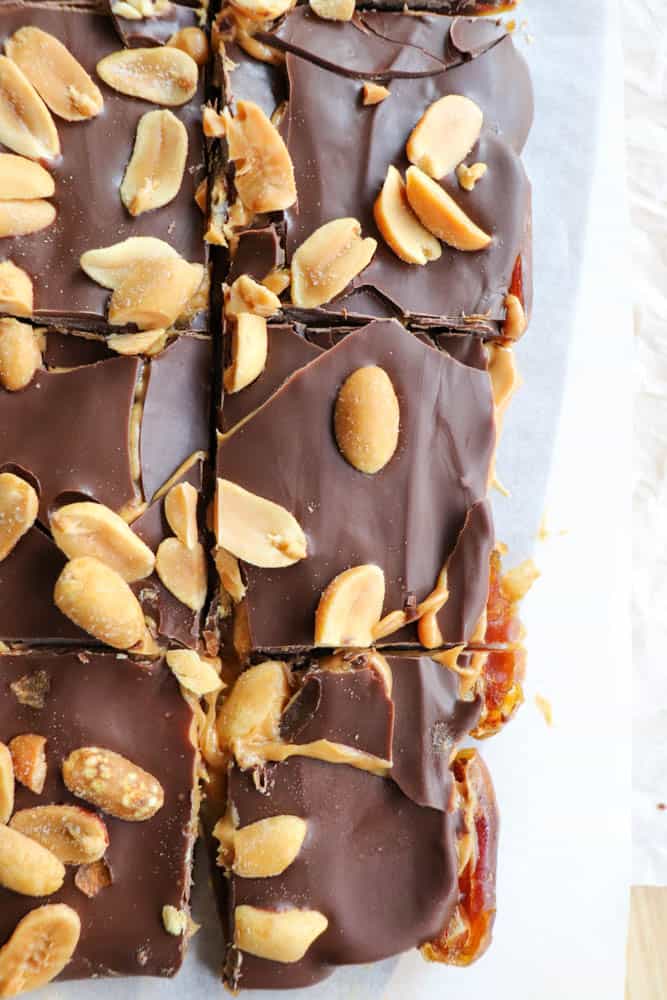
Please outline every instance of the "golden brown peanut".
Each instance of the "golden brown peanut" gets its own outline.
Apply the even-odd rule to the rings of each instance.
[[[163,925],[167,933],[177,936],[183,935],[187,932],[189,923],[187,912],[177,909],[172,905],[165,905],[162,909],[162,919]]]
[[[232,554],[218,545],[214,551],[214,560],[221,584],[235,603],[239,603],[244,597],[246,593],[246,588],[242,578],[238,561]]]
[[[108,289],[115,290],[129,277],[138,266],[146,261],[154,262],[155,266],[161,267],[164,260],[180,258],[178,252],[163,240],[153,237],[131,237],[107,247],[90,250],[81,255],[80,266],[89,277],[97,283]]]
[[[285,963],[297,962],[303,957],[315,939],[327,929],[328,919],[318,911],[295,909],[275,911],[263,910],[247,905],[240,905],[235,908],[235,925],[234,944],[240,950],[262,958]]]
[[[515,294],[508,294],[505,299],[506,315],[503,327],[503,335],[507,338],[513,340],[519,339],[523,334],[527,327],[527,321],[524,309],[520,299]]]
[[[50,112],[31,84],[18,66],[6,56],[0,54],[0,142],[11,151],[35,160],[47,160],[57,158],[60,154],[60,144],[57,130]]]
[[[15,813],[10,822],[10,827],[30,838],[49,850],[64,864],[84,864],[96,861],[103,857],[109,843],[107,828],[103,821],[95,814],[78,806],[66,805],[45,805],[21,810]]]
[[[472,191],[479,180],[484,177],[487,172],[488,168],[485,163],[478,162],[471,165],[460,164],[456,170],[457,178],[461,187],[467,191]]]
[[[9,260],[0,261],[0,313],[10,313],[20,316],[31,316],[33,311],[33,285],[32,280],[28,274]]]
[[[190,101],[195,94],[198,82],[198,65],[190,55],[178,48],[169,46],[158,46],[153,48],[142,48],[124,49],[107,55],[97,63],[97,73],[106,84],[118,92],[164,106],[180,106]]]
[[[280,17],[294,6],[295,0],[231,0],[232,7],[239,11],[244,16],[254,21],[260,21],[273,20]]]
[[[234,832],[234,858],[232,869],[237,876],[252,878],[263,877],[270,877],[282,874],[295,860],[302,846],[307,830],[307,823],[299,817],[290,815],[278,815],[254,822]]]
[[[334,430],[337,443],[343,457],[356,469],[367,474],[375,474],[388,464],[395,452],[398,444],[400,415],[398,399],[390,379],[384,369],[376,366],[366,366],[356,370],[349,375],[338,392],[334,412]]]
[[[48,198],[54,194],[55,184],[52,176],[38,163],[24,157],[7,153],[0,153],[0,199],[17,200]]]
[[[136,216],[166,205],[176,197],[180,189],[186,164],[188,149],[188,138],[186,129],[182,122],[169,110],[154,110],[143,115],[139,121],[133,151],[120,187],[121,200],[131,215]]]
[[[6,826],[0,826],[0,885],[14,892],[29,896],[38,897],[46,896],[58,891],[62,886],[65,876],[65,867],[52,852],[28,837]]]
[[[398,170],[390,165],[381,191],[374,205],[374,219],[385,241],[399,258],[407,263],[422,265],[439,258],[442,252],[440,243],[419,221],[408,203],[405,186]]]
[[[12,759],[15,779],[37,795],[42,793],[47,775],[46,746],[46,740],[42,735],[31,733],[17,735],[9,741],[9,749]]]
[[[258,105],[251,101],[238,100],[234,117],[227,113],[226,128],[229,157],[235,165],[234,184],[241,200],[248,211],[256,213],[284,210],[296,202],[296,189],[293,166],[287,147],[276,128]]]
[[[247,275],[243,274],[238,277],[226,291],[225,302],[225,314],[230,317],[246,313],[269,318],[279,312],[281,308],[281,304],[276,294],[268,288]]]
[[[202,29],[194,26],[189,26],[179,30],[168,40],[167,44],[182,50],[188,54],[196,63],[200,67],[207,65],[209,54],[209,46],[206,34]]]
[[[180,649],[167,652],[166,657],[167,664],[183,687],[198,697],[218,691],[225,686],[211,663],[205,661],[193,650]]]
[[[312,308],[329,302],[344,290],[351,280],[368,266],[377,248],[377,242],[371,238],[362,238],[360,222],[352,218],[339,218],[331,221],[320,227],[305,240],[294,253],[291,264],[291,292],[293,305],[301,307]]]
[[[155,569],[163,585],[182,603],[196,613],[204,607],[207,591],[207,567],[204,547],[198,541],[191,549],[177,538],[167,538],[161,542],[156,555]]]
[[[75,910],[64,903],[43,905],[32,910],[18,922],[9,940],[0,948],[0,998],[14,997],[47,984],[63,970],[73,955],[79,940],[81,926],[79,917]]]
[[[170,528],[181,542],[189,549],[193,549],[198,541],[198,527],[197,514],[199,495],[194,486],[187,482],[182,482],[171,487],[165,497],[164,506],[165,515]]]
[[[302,529],[292,514],[279,505],[256,495],[227,480],[218,479],[216,497],[216,536],[218,544],[243,561],[262,568],[279,568],[289,566],[307,556],[307,541]]]
[[[413,166],[408,169],[406,176],[406,191],[409,204],[423,225],[438,238],[458,250],[470,252],[482,250],[488,247],[491,242],[491,237],[478,227],[443,188],[417,167]]]
[[[136,333],[118,334],[109,335],[105,340],[108,347],[120,354],[127,356],[142,354],[153,356],[159,353],[166,346],[167,336],[165,329],[159,329],[149,330]]]
[[[161,784],[150,774],[121,755],[106,749],[95,747],[84,747],[73,751],[63,763],[62,772],[64,783],[71,793],[113,816],[126,821],[135,822],[147,820],[163,807],[164,794]]]
[[[364,82],[362,90],[362,102],[364,106],[374,106],[384,101],[390,94],[389,88],[373,82]]]
[[[408,139],[406,151],[408,159],[432,178],[439,179],[454,170],[468,155],[480,136],[483,122],[483,112],[475,102],[461,95],[449,94],[435,101],[424,113]]]
[[[8,200],[0,201],[0,238],[28,235],[50,227],[56,219],[56,210],[52,203],[41,199],[32,200]]]
[[[315,616],[315,646],[346,646],[367,647],[373,643],[373,628],[381,619],[385,588],[384,573],[377,565],[368,564],[353,567],[337,575],[322,593]]]
[[[5,43],[5,52],[20,68],[53,113],[68,121],[83,121],[99,115],[104,105],[102,94],[87,72],[57,37],[34,26],[29,25],[19,29]]]
[[[251,744],[278,736],[281,713],[289,697],[289,689],[286,670],[283,664],[277,661],[266,661],[250,668],[240,675],[226,698],[218,714],[216,726],[221,747],[233,750],[237,754],[244,744]]]
[[[204,134],[207,138],[220,138],[226,134],[226,119],[208,104],[202,110],[202,127]]]
[[[267,322],[265,318],[251,313],[238,313],[236,323],[232,331],[231,346],[232,361],[224,373],[224,388],[227,393],[232,394],[240,391],[252,383],[265,369],[268,350]]]
[[[275,268],[266,275],[262,280],[261,284],[278,296],[282,294],[290,285],[291,281],[291,274],[289,270],[285,268]]]
[[[10,751],[5,744],[0,742],[0,824],[7,824],[10,818],[14,808],[14,776],[13,763]]]
[[[316,15],[326,20],[343,21],[348,21],[352,19],[355,11],[355,0],[309,0],[310,7]]]
[[[121,517],[105,505],[93,502],[85,501],[65,505],[52,513],[50,517],[50,526],[55,542],[69,559],[91,555],[115,571],[128,583],[150,576],[155,566],[155,556],[145,543],[138,537]]]
[[[6,558],[20,540],[33,525],[37,517],[39,502],[36,492],[30,483],[11,473],[5,472],[0,474],[0,563]],[[0,340],[0,358],[1,356],[1,338]]]
[[[59,610],[81,628],[101,641],[118,649],[129,649],[140,641],[145,631],[144,618],[140,604],[128,585],[119,574],[94,557],[84,556],[70,561],[63,569],[56,583],[54,591],[54,601]]]
[[[139,263],[115,289],[109,302],[108,319],[111,324],[122,326],[132,323],[143,330],[169,327],[186,312],[188,305],[203,282],[205,273],[203,265],[188,262],[179,257],[160,260],[158,267],[153,260],[145,260]]]
[[[0,384],[9,391],[17,391],[26,387],[32,380],[36,371],[42,366],[41,341],[40,333],[29,324],[3,316],[0,320]]]

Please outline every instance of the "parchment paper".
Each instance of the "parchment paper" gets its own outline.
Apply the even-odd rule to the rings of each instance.
[[[498,534],[512,545],[508,563],[533,553],[544,575],[524,605],[529,634],[527,702],[509,729],[482,747],[493,772],[502,818],[495,942],[484,960],[468,970],[427,965],[415,952],[371,967],[340,970],[326,985],[293,994],[296,1000],[436,1000],[621,1000],[623,993],[627,895],[630,861],[630,643],[626,597],[630,566],[629,404],[630,328],[627,294],[622,70],[619,21],[615,0],[591,3],[527,0],[522,12],[528,24],[516,34],[532,65],[538,111],[525,162],[534,185],[536,304],[532,325],[518,352],[525,382],[508,415],[498,471],[513,497],[496,499]],[[207,891],[206,866],[198,865],[194,917],[205,924],[194,941],[183,972],[173,981],[142,980],[50,985],[41,1000],[100,1000],[181,998],[191,1000],[223,994],[217,974],[221,953],[219,932]],[[537,691],[552,701],[554,724],[549,729],[532,701]],[[546,504],[552,536],[538,543],[535,536]]]

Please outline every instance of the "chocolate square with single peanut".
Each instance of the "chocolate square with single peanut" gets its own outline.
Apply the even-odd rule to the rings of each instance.
[[[31,652],[0,655],[0,806],[2,813],[0,872],[0,985],[28,990],[60,973],[64,979],[136,975],[171,976],[179,969],[188,940],[191,855],[196,832],[198,754],[192,712],[165,661],[141,662],[98,652]],[[22,853],[12,865],[12,851]],[[19,955],[12,941],[22,943]]]

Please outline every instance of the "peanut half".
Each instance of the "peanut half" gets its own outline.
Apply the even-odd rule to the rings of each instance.
[[[120,187],[121,200],[131,215],[135,216],[166,205],[176,197],[181,187],[188,151],[188,136],[184,125],[170,110],[154,110],[143,115],[138,124],[133,152]]]
[[[12,473],[0,473],[0,562],[6,558],[20,540],[33,525],[37,517],[39,502],[37,494],[31,484]],[[1,356],[1,338],[0,341],[0,367],[2,363]]]
[[[252,383],[263,371],[266,365],[268,346],[267,324],[265,318],[251,313],[239,313],[231,339],[231,362],[224,372],[224,388],[227,393],[232,394],[240,391]]]
[[[226,112],[226,131],[229,155],[235,166],[234,183],[240,198],[248,211],[257,213],[284,210],[296,202],[296,188],[291,158],[283,140],[276,128],[258,105],[251,101],[238,100],[236,104],[236,112],[233,117]]]
[[[266,286],[256,281],[248,275],[242,274],[225,291],[225,313],[229,318],[246,313],[267,318],[279,312],[281,308],[281,304],[276,294]]]
[[[307,541],[302,529],[292,514],[280,505],[250,492],[230,481],[218,478],[217,482],[215,530],[218,544],[238,558],[252,565],[264,568],[279,568],[289,566],[307,556]]]
[[[155,262],[179,258],[178,252],[164,241],[154,237],[129,237],[123,241],[106,247],[87,251],[80,257],[80,266],[89,277],[103,287],[114,290],[131,275],[135,268],[143,262],[148,260]]]
[[[60,143],[57,130],[50,112],[29,81],[18,66],[6,56],[0,54],[0,142],[14,152],[34,160],[55,159],[60,155]]]
[[[220,546],[216,546],[214,553],[214,559],[219,578],[223,587],[235,603],[242,601],[246,592],[237,558]]]
[[[291,292],[293,304],[298,307],[311,308],[327,303],[343,291],[346,287],[370,262],[377,247],[377,242],[371,238],[361,238],[361,224],[354,218],[341,218],[332,220],[320,227],[305,240],[294,253],[291,264]]]
[[[350,568],[337,575],[322,593],[315,615],[315,646],[345,646],[368,647],[373,643],[373,628],[381,620],[385,589],[384,573],[377,565],[367,564]]]
[[[309,0],[310,7],[317,16],[323,19],[338,21],[348,21],[352,19],[355,11],[355,0]]]
[[[198,541],[198,527],[197,514],[199,495],[194,486],[187,482],[182,482],[171,487],[165,497],[164,510],[167,521],[171,529],[180,541],[189,549],[193,549]]]
[[[142,354],[153,356],[159,353],[165,347],[167,340],[167,334],[165,329],[156,329],[134,333],[120,334],[112,334],[106,338],[106,343],[109,348],[122,355],[131,356]]]
[[[102,858],[108,846],[109,840],[106,825],[97,815],[80,807],[71,805],[46,805],[21,810],[15,813],[11,820],[10,827],[18,831],[48,849],[64,864],[87,864]]]
[[[145,632],[145,624],[141,606],[129,586],[118,573],[94,557],[84,556],[71,560],[63,569],[56,583],[54,591],[54,601],[59,610],[81,628],[101,641],[118,649],[129,649],[140,641]]]
[[[57,976],[66,966],[72,957],[79,941],[81,926],[79,917],[75,910],[64,903],[43,905],[32,910],[18,922],[9,940],[0,948],[0,997],[13,997],[45,985]]]
[[[232,869],[236,875],[249,878],[268,877],[280,875],[294,862],[300,851],[307,832],[307,823],[299,817],[290,815],[279,815],[257,821],[235,831],[233,843],[234,858]]]
[[[53,113],[66,120],[73,122],[87,120],[100,114],[104,104],[102,94],[87,72],[64,45],[53,35],[33,26],[25,26],[16,31],[5,43],[5,52],[20,68]]]
[[[221,690],[224,685],[213,665],[200,657],[194,650],[179,649],[167,652],[166,659],[168,665],[181,685],[187,690],[199,697]]]
[[[411,166],[406,173],[406,191],[409,204],[423,225],[438,238],[458,250],[469,252],[483,250],[491,244],[491,237],[476,225],[445,190],[416,166]]]
[[[203,265],[186,261],[179,257],[160,260],[160,266],[156,268],[154,260],[142,260],[134,268],[114,290],[109,304],[108,319],[111,324],[122,326],[133,324],[144,330],[169,327],[182,316],[204,280],[205,272]]]
[[[259,21],[274,20],[280,17],[295,5],[295,0],[231,0],[232,7],[237,10],[243,15],[253,21]]]
[[[51,197],[55,190],[55,184],[53,178],[44,167],[38,163],[24,157],[8,153],[1,153],[0,158],[0,199],[17,200],[22,200]]]
[[[238,757],[242,752],[243,744],[250,745],[278,737],[280,720],[283,709],[289,698],[289,686],[285,667],[280,661],[266,661],[249,668],[240,675],[226,698],[218,714],[216,725],[221,747],[229,749]]]
[[[328,928],[328,919],[319,911],[296,909],[285,909],[277,911],[264,910],[248,905],[240,905],[235,908],[235,921],[234,944],[240,950],[264,959],[285,963],[292,963],[301,960],[310,946]]]
[[[196,63],[200,67],[205,66],[209,58],[209,45],[207,35],[202,29],[195,26],[189,26],[179,30],[169,38],[167,45],[180,49],[189,55]]]
[[[14,892],[29,896],[38,897],[46,896],[58,891],[62,886],[65,876],[65,867],[52,852],[18,831],[6,826],[0,826],[0,885]]]
[[[503,328],[503,336],[511,340],[517,340],[522,336],[526,329],[528,324],[524,308],[519,297],[513,294],[508,294],[505,299],[506,316]]]
[[[0,200],[0,238],[13,237],[27,235],[40,231],[51,226],[56,219],[56,210],[53,204],[43,199],[35,199],[31,200]]]
[[[425,265],[428,261],[437,260],[442,252],[440,243],[419,221],[409,205],[403,180],[398,170],[390,165],[381,191],[374,205],[374,215],[376,223],[385,241],[397,256],[407,263]]]
[[[155,569],[163,585],[182,603],[197,614],[204,607],[207,591],[207,569],[205,549],[198,541],[191,549],[178,538],[167,538],[161,542],[156,554]]]
[[[388,464],[395,452],[398,444],[400,415],[398,399],[390,379],[385,370],[377,366],[366,366],[356,370],[349,375],[338,392],[334,410],[334,430],[337,443],[343,457],[356,469],[364,473],[375,474]]]
[[[17,781],[22,784],[35,794],[40,795],[43,790],[47,774],[46,747],[46,739],[42,735],[31,733],[17,735],[9,741],[9,750],[12,758],[14,774]]]
[[[83,556],[93,556],[118,573],[128,583],[145,578],[153,572],[155,561],[153,553],[120,516],[106,506],[93,502],[84,501],[65,505],[52,513],[50,517],[50,526],[56,545],[71,559]]]
[[[144,821],[152,817],[164,804],[163,788],[156,778],[121,755],[110,750],[96,747],[82,747],[72,752],[62,764],[63,781],[70,792],[115,817],[130,822]]]
[[[9,260],[0,261],[0,313],[10,313],[20,316],[32,316],[34,299],[32,280],[28,274]]]
[[[192,57],[181,49],[171,46],[158,46],[153,48],[141,48],[125,49],[109,54],[97,63],[97,73],[106,84],[118,92],[164,106],[179,106],[189,102],[196,93],[198,81],[198,66]]]
[[[0,824],[7,824],[10,818],[14,808],[14,784],[15,780],[12,757],[8,747],[3,743],[0,742]]]
[[[455,94],[449,94],[435,101],[424,113],[408,139],[406,150],[408,159],[431,177],[439,179],[454,170],[468,155],[480,136],[483,123],[483,113],[477,104],[469,98]]]

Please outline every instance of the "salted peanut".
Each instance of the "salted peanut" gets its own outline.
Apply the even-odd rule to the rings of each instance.
[[[118,649],[127,650],[139,642],[146,630],[141,606],[129,586],[118,573],[94,557],[84,556],[71,560],[63,569],[56,583],[54,591],[54,601],[59,610],[81,628],[103,642]]]
[[[89,277],[103,287],[114,290],[122,284],[138,265],[146,261],[157,262],[179,258],[178,252],[164,241],[154,237],[132,237],[113,245],[84,252],[80,258],[80,266]]]
[[[345,380],[338,393],[334,410],[334,431],[339,450],[348,463],[361,472],[374,474],[384,468],[395,453],[398,443],[400,414],[398,400],[391,381],[385,370],[376,366],[365,366],[354,371]]]
[[[163,328],[135,333],[109,335],[106,340],[106,345],[117,353],[127,356],[142,354],[152,356],[160,352],[166,344],[167,334]]]
[[[206,214],[208,205],[208,181],[205,177],[197,186],[194,197],[195,202],[202,213]]]
[[[231,346],[232,361],[224,372],[224,390],[231,394],[241,391],[255,380],[262,372],[266,365],[268,349],[267,323],[264,317],[246,313],[239,313],[236,324],[232,331]]]
[[[0,261],[0,313],[10,313],[20,316],[31,316],[33,311],[33,285],[32,280],[26,272],[9,260]]]
[[[286,268],[275,268],[261,280],[261,284],[272,292],[278,296],[284,292],[289,287],[291,280],[291,272]]]
[[[307,556],[307,541],[302,529],[292,514],[281,506],[246,490],[231,481],[218,478],[217,483],[216,506],[216,536],[218,544],[243,561],[262,568],[279,568],[291,565]]]
[[[203,659],[193,650],[180,649],[167,652],[166,659],[168,665],[182,686],[199,697],[221,690],[224,685],[214,667]]]
[[[218,545],[214,552],[214,559],[216,567],[222,586],[236,604],[242,601],[246,593],[246,588],[242,578],[238,561],[232,554]]]
[[[221,747],[237,751],[244,743],[251,744],[266,739],[274,738],[278,736],[281,713],[289,697],[289,687],[285,666],[277,661],[266,661],[250,668],[240,675],[226,698],[218,714],[216,726]]]
[[[208,105],[202,109],[202,128],[205,136],[209,138],[220,138],[226,134],[226,119],[212,107]]]
[[[0,473],[0,562],[6,558],[20,540],[33,525],[37,517],[39,500],[36,492],[30,483],[12,473]],[[0,334],[0,373],[2,364],[1,355],[2,338]]]
[[[385,588],[384,573],[377,565],[367,564],[350,568],[336,576],[322,593],[315,615],[315,646],[348,646],[367,647],[373,643],[373,628],[381,619]]]
[[[43,790],[47,774],[46,745],[46,740],[43,736],[33,733],[19,734],[10,740],[9,749],[12,759],[15,779],[35,794],[40,795]]]
[[[138,124],[133,152],[120,187],[121,200],[131,215],[136,216],[166,205],[176,197],[181,187],[188,151],[188,136],[184,125],[170,110],[154,110],[143,115]]]
[[[475,102],[461,95],[449,94],[435,101],[424,113],[410,135],[406,147],[407,158],[431,177],[439,179],[454,170],[465,158],[479,139],[483,122],[483,112]]]
[[[381,191],[374,204],[374,218],[385,241],[400,259],[411,264],[425,265],[428,261],[437,260],[442,252],[440,243],[419,221],[408,203],[404,181],[396,168],[390,165]]]
[[[237,876],[252,878],[276,876],[282,874],[295,860],[302,846],[307,830],[307,823],[297,816],[287,815],[278,815],[255,822],[235,831],[234,838],[234,858],[232,869]]]
[[[65,875],[65,867],[52,852],[25,835],[7,826],[0,826],[0,886],[20,894],[35,897],[46,896],[58,891],[62,886]]]
[[[457,250],[471,252],[485,249],[491,242],[491,237],[478,227],[443,188],[416,166],[411,166],[406,173],[406,192],[410,206],[424,226],[437,237]]]
[[[15,781],[12,757],[9,749],[4,743],[0,742],[0,824],[4,824],[8,823],[14,808],[14,781]]]
[[[77,889],[89,898],[94,898],[104,889],[109,887],[113,882],[112,874],[108,864],[103,858],[91,863],[80,865],[77,869],[74,879],[74,883]]]
[[[389,88],[376,83],[366,81],[363,85],[362,92],[362,102],[364,106],[374,106],[384,101],[390,94]]]
[[[229,157],[235,164],[234,183],[239,196],[248,211],[257,213],[284,210],[296,202],[296,187],[292,162],[286,146],[277,129],[258,105],[251,101],[238,100],[236,104],[236,112],[233,117],[226,112],[226,131]]]
[[[487,172],[488,168],[485,163],[478,162],[468,166],[464,164],[460,164],[456,169],[456,173],[459,184],[465,191],[472,191],[477,183]]]
[[[104,855],[109,843],[108,831],[103,821],[95,814],[78,806],[66,805],[46,805],[21,810],[15,813],[11,820],[10,827],[30,838],[49,850],[64,864],[85,864],[98,860]]]
[[[280,17],[294,6],[295,0],[231,0],[232,7],[246,17],[254,21],[260,21],[273,20]]]
[[[162,907],[162,920],[164,928],[168,933],[177,936],[182,936],[187,932],[189,924],[187,912],[178,909],[172,905],[169,904]]]
[[[5,43],[5,50],[10,59],[16,63],[53,113],[66,120],[73,122],[87,120],[100,114],[104,104],[102,94],[87,72],[62,43],[51,34],[33,26],[25,26],[16,31]]]
[[[135,534],[123,518],[104,505],[93,502],[85,501],[65,505],[50,514],[50,526],[56,544],[71,560],[81,556],[93,556],[115,571],[128,583],[143,579],[152,573],[155,565],[155,556],[145,543]]]
[[[189,26],[179,30],[168,40],[167,45],[180,49],[189,55],[199,67],[206,66],[209,56],[209,46],[207,37],[204,31],[200,28],[193,26]]]
[[[360,222],[353,218],[339,218],[331,221],[320,227],[299,246],[293,256],[291,266],[291,285],[292,301],[295,306],[310,308],[329,302],[345,288],[371,261],[378,244],[373,238],[362,238]]]
[[[20,322],[12,318],[0,318],[0,384],[9,391],[17,391],[26,387],[32,380],[36,371],[42,366],[41,341],[40,333],[29,324]]]
[[[149,820],[164,804],[164,790],[156,778],[126,758],[110,750],[97,747],[82,747],[72,752],[62,764],[62,774],[65,785],[72,794],[81,798],[114,817],[131,822]]]
[[[283,963],[292,963],[301,960],[310,946],[328,928],[328,920],[322,913],[312,910],[293,909],[276,911],[264,910],[248,905],[240,905],[235,908],[235,921],[234,944],[241,951],[266,959]]]
[[[61,973],[72,957],[78,943],[81,929],[80,919],[75,910],[64,903],[42,905],[32,910],[18,922],[10,938],[0,949],[0,997],[13,997],[45,985]]]
[[[355,0],[309,0],[310,9],[318,16],[324,19],[338,21],[348,21],[352,19],[355,11]]]
[[[523,334],[527,327],[527,321],[524,309],[520,299],[515,294],[508,294],[505,299],[506,315],[503,327],[503,335],[507,338],[513,340],[519,339]]]
[[[197,511],[199,494],[192,484],[186,482],[173,485],[165,497],[165,515],[172,530],[179,540],[189,549],[193,549],[198,541],[198,534]]]
[[[114,291],[109,304],[108,315],[109,322],[114,325],[134,324],[144,330],[170,326],[186,311],[189,301],[194,297],[204,278],[204,265],[188,262],[179,257],[161,260],[158,267],[152,259],[139,262]]]
[[[13,237],[27,235],[40,231],[52,225],[56,217],[56,210],[53,204],[42,199],[27,200],[0,200],[0,238]]]
[[[242,273],[225,292],[225,313],[228,317],[235,316],[245,313],[267,318],[279,312],[281,308],[281,304],[276,294],[267,287],[256,281],[248,275]]]
[[[21,156],[2,152],[0,156],[0,199],[18,200],[48,198],[54,194],[55,184],[52,176],[40,164]]]
[[[168,46],[126,49],[109,54],[97,63],[97,73],[106,84],[118,92],[164,106],[179,106],[188,102],[196,93],[198,81],[198,65],[190,55],[179,48]]]
[[[47,107],[17,64],[6,56],[0,54],[0,142],[6,147],[14,152],[34,160],[53,159],[60,155],[60,142],[54,121]]]
[[[190,549],[177,538],[169,538],[161,542],[156,555],[155,569],[163,585],[182,603],[197,613],[204,607],[207,591],[207,570],[205,550],[199,541]]]

